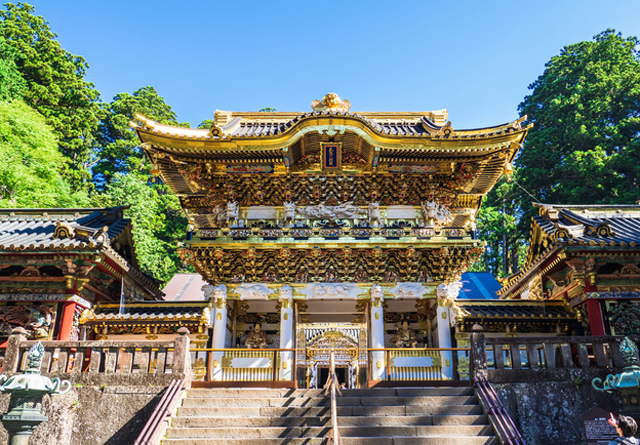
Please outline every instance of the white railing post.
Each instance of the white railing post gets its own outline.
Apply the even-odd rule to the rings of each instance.
[[[371,348],[384,348],[384,316],[382,303],[383,301],[383,291],[381,285],[374,284],[371,289],[371,308],[370,312],[371,322],[371,335],[370,342]],[[371,362],[371,380],[384,380],[386,375],[385,356],[385,351],[373,351],[370,356]]]

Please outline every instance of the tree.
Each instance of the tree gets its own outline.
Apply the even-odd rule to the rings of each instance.
[[[27,88],[26,81],[22,78],[15,62],[15,51],[5,43],[4,39],[0,36],[0,100],[21,99],[23,98]]]
[[[0,11],[0,35],[4,40],[4,45],[12,51],[14,62],[27,87],[24,93],[24,101],[45,117],[48,124],[58,138],[62,153],[70,159],[70,169],[67,173],[79,185],[88,178],[87,163],[89,152],[100,116],[99,95],[93,84],[84,80],[88,65],[82,57],[74,55],[64,50],[56,40],[57,35],[51,31],[48,23],[43,17],[33,15],[34,7],[24,3],[6,3],[6,11]]]
[[[477,232],[478,238],[484,240],[487,244],[484,256],[472,266],[471,271],[487,271],[498,277],[505,277],[517,271],[524,264],[526,249],[525,239],[520,236],[517,227],[521,211],[517,200],[518,190],[508,178],[504,178],[496,186],[483,202],[477,220]]]
[[[112,181],[106,185],[106,195],[110,197],[112,205],[131,205],[130,209],[125,211],[125,216],[132,218],[133,224],[133,237],[137,258],[142,270],[165,282],[169,280],[181,267],[181,261],[177,253],[177,242],[186,239],[186,219],[183,214],[178,198],[172,194],[166,185],[160,184],[149,184],[147,179],[141,175],[116,173]]]
[[[137,90],[133,94],[119,93],[110,104],[103,106],[104,118],[100,123],[97,141],[99,147],[94,153],[96,162],[93,168],[94,182],[98,190],[103,190],[108,199],[104,205],[132,205],[124,214],[133,220],[133,235],[136,248],[136,253],[141,269],[163,281],[168,281],[181,267],[182,263],[177,253],[177,243],[185,239],[187,222],[178,199],[165,184],[149,181],[150,166],[139,144],[139,140],[130,125],[136,114],[141,114],[160,123],[186,126],[178,123],[175,114],[153,87],[147,86]]]
[[[110,182],[116,173],[124,174],[138,170],[145,169],[145,156],[139,145],[139,140],[130,125],[136,114],[141,114],[160,123],[182,126],[189,126],[185,124],[179,124],[175,114],[171,108],[152,86],[147,86],[137,90],[133,94],[123,93],[116,95],[111,103],[103,106],[104,115],[98,127],[97,148],[94,154],[96,160],[93,169],[94,181],[99,188],[103,187],[105,182]]]
[[[41,115],[24,103],[18,100],[12,101],[0,101],[0,162],[0,207],[18,208],[23,207],[85,207],[90,205],[88,197],[84,192],[73,192],[70,183],[60,172],[67,162],[58,149],[57,139]]]
[[[610,29],[594,37],[593,41],[582,42],[565,47],[545,65],[544,73],[528,87],[532,91],[519,106],[520,114],[529,116],[526,123],[534,123],[516,163],[520,168],[519,180],[523,187],[539,197],[542,202],[568,204],[633,203],[640,199],[640,56],[638,50],[638,39],[634,37],[624,38]],[[523,195],[522,202],[530,202],[529,198]],[[528,225],[530,217],[523,220]],[[526,206],[527,215],[530,206]]]

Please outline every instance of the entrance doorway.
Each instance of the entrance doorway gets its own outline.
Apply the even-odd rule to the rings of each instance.
[[[338,381],[338,385],[340,386],[344,383],[348,389],[349,385],[348,376],[348,368],[344,367],[336,367],[335,370]],[[319,378],[318,383],[318,387],[321,388],[325,385],[328,379],[329,375],[329,367],[319,367],[318,370]]]

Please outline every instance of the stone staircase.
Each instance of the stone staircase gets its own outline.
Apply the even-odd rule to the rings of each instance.
[[[166,445],[232,445],[329,444],[331,432],[330,397],[324,397],[321,390],[263,389],[193,389],[188,391],[161,444]],[[416,444],[497,445],[499,441],[471,388],[422,388],[418,389],[387,389],[343,390],[343,396],[338,398],[338,423],[343,445],[412,445]]]

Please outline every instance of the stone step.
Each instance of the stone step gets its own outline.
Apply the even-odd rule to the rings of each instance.
[[[252,417],[282,417],[289,416],[296,417],[311,416],[315,417],[330,415],[330,407],[264,407],[260,406],[252,407],[236,407],[232,409],[225,407],[204,407],[198,404],[197,406],[178,407],[177,417],[229,417],[233,418]],[[383,416],[440,415],[444,416],[453,415],[479,415],[484,413],[479,405],[468,404],[470,405],[455,405],[433,406],[426,405],[416,406],[338,406],[338,414],[339,418],[346,416],[370,416],[374,417]]]
[[[342,437],[369,437],[373,438],[384,437],[394,438],[403,437],[444,437],[487,436],[493,433],[492,427],[488,425],[430,425],[426,426],[384,426],[378,427],[340,426],[340,433]],[[299,427],[242,428],[177,428],[173,427],[167,430],[167,438],[186,438],[190,439],[209,438],[309,438],[327,437],[331,431],[330,426],[320,427]]]
[[[330,402],[330,397],[308,397],[286,398],[196,398],[188,397],[183,400],[183,407],[227,407],[231,408],[244,407],[275,407],[292,406],[303,407],[307,406],[314,407],[328,406]],[[338,397],[337,406],[412,406],[459,405],[473,405],[478,403],[477,398],[470,395],[468,396],[443,396],[421,397],[400,396],[394,397]]]
[[[230,389],[191,389],[187,391],[187,397],[192,398],[265,398],[310,397],[323,397],[324,390],[302,389],[297,390],[284,388],[280,389],[257,389],[234,388]],[[469,387],[440,387],[436,388],[398,388],[366,389],[342,390],[343,397],[394,397],[398,396],[402,397],[429,396],[451,396],[474,395],[473,389]]]
[[[409,438],[405,437],[391,438],[351,437],[342,439],[343,445],[376,445],[453,445],[499,445],[498,439],[493,436],[463,437],[452,436],[447,437],[415,437]],[[289,438],[261,439],[257,438],[243,439],[164,439],[161,445],[286,445],[329,445],[331,441],[327,438],[303,438],[293,439]]]
[[[328,412],[321,416],[297,417],[290,416],[284,417],[187,417],[180,416],[173,418],[171,426],[177,428],[195,428],[228,427],[234,426],[242,428],[247,427],[298,426],[312,426],[316,427],[330,425],[331,419]],[[382,416],[378,417],[366,416],[345,416],[339,418],[339,426],[369,426],[374,427],[378,426],[457,425],[488,425],[488,418],[484,415],[454,415],[450,416],[442,415],[407,416]]]

